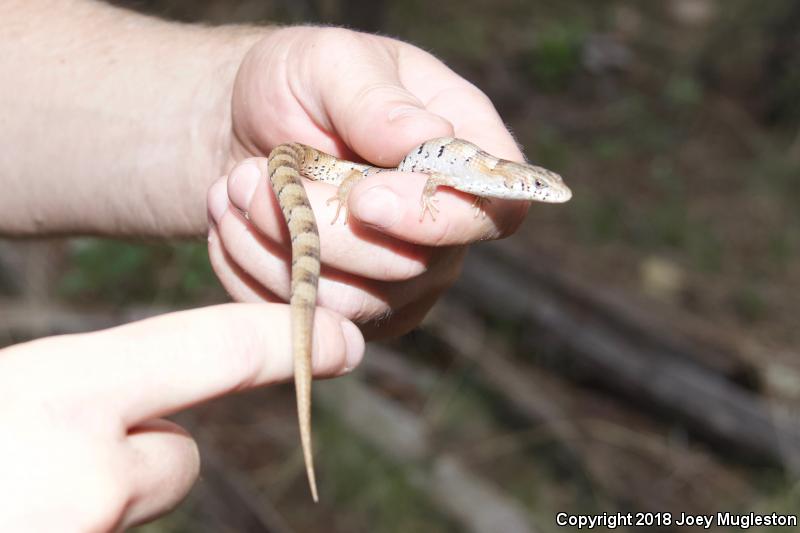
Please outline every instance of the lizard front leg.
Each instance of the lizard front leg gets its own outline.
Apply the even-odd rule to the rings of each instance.
[[[484,219],[485,219],[487,215],[484,206],[492,201],[491,199],[476,195],[473,202],[472,206],[474,218],[478,218],[479,216]]]
[[[419,220],[423,222],[426,212],[430,212],[432,220],[436,221],[435,214],[440,209],[435,204],[439,201],[434,196],[439,186],[454,186],[457,181],[453,178],[443,174],[435,173],[431,173],[426,182],[421,197],[421,202],[422,208]]]
[[[423,221],[426,212],[430,212],[432,218],[435,222],[435,212],[440,212],[436,204],[439,200],[433,197],[439,186],[449,186],[458,189],[457,185],[458,179],[442,174],[435,173],[430,175],[424,187],[421,199],[422,209],[419,221]],[[481,216],[485,219],[486,213],[483,207],[492,200],[481,196],[475,195],[472,205],[475,219]]]

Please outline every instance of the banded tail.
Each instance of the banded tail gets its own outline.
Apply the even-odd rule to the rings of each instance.
[[[308,480],[313,500],[317,503],[318,497],[313,460],[311,429],[312,338],[317,289],[320,270],[320,243],[316,222],[305,191],[299,171],[305,153],[301,145],[290,143],[277,146],[269,155],[269,178],[288,226],[291,238],[291,295],[290,299],[292,351],[301,442]]]

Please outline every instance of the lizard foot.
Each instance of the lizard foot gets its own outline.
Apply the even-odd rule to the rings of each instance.
[[[484,208],[485,205],[491,202],[490,198],[486,198],[479,196],[475,196],[472,206],[474,218],[478,218],[479,216],[483,219],[487,218],[487,214]]]
[[[453,178],[442,174],[433,173],[429,175],[424,187],[421,198],[422,210],[420,218],[421,223],[424,219],[426,212],[430,212],[432,220],[436,221],[435,213],[439,213],[439,208],[435,205],[439,200],[433,197],[438,187],[444,185],[453,186]]]
[[[439,209],[436,204],[439,201],[431,195],[427,195],[423,194],[421,201],[422,207],[421,214],[419,219],[421,223],[424,219],[426,212],[429,212],[434,223],[436,219],[435,213],[439,213]]]
[[[326,205],[330,205],[334,201],[338,202],[336,208],[334,216],[331,222],[331,225],[335,224],[338,219],[343,208],[345,213],[344,218],[344,224],[346,225],[348,221],[347,194],[342,194],[340,188],[337,192],[337,194],[327,200]]]

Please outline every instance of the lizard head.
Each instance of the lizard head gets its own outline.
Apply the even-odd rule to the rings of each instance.
[[[510,198],[552,203],[562,203],[568,201],[572,196],[571,190],[564,182],[561,176],[542,167],[504,160],[500,160],[493,170],[493,173],[501,175],[505,181],[504,185]]]

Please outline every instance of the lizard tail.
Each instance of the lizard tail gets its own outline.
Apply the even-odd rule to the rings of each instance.
[[[302,146],[292,143],[277,146],[269,155],[269,175],[272,186],[289,228],[292,255],[291,270],[291,295],[290,299],[293,359],[301,443],[310,488],[314,502],[318,501],[313,460],[311,429],[312,338],[317,289],[320,270],[320,250],[319,237],[314,215],[303,187],[299,171],[305,155]]]
[[[295,382],[299,424],[302,449],[310,491],[314,502],[318,502],[318,494],[316,485],[311,434],[311,385],[312,381],[311,356],[311,336],[305,332],[313,331],[313,309],[292,305],[291,320],[292,324],[293,351]]]

